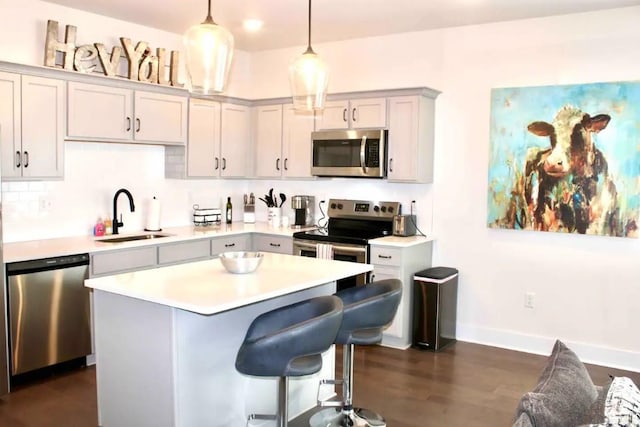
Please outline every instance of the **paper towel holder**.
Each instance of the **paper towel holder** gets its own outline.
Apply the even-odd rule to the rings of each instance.
[[[144,231],[151,232],[159,232],[163,230],[160,226],[159,228],[159,222],[160,208],[158,199],[154,196],[153,197],[151,203],[156,203],[153,205],[149,205],[152,206],[149,211],[150,211],[147,218],[147,227],[144,228]],[[151,228],[150,221],[151,214],[153,209],[158,211],[153,213],[158,216],[157,220],[153,222],[156,222],[158,227],[156,228]]]

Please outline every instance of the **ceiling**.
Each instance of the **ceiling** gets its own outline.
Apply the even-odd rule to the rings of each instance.
[[[636,5],[640,5],[640,0],[315,0],[312,5],[312,44],[356,38],[484,23],[591,11]],[[308,2],[304,0],[212,0],[212,15],[214,20],[231,31],[235,38],[236,47],[247,52],[305,45],[307,41]],[[207,0],[47,0],[50,2],[180,34],[190,26],[203,21],[207,12]],[[247,33],[242,27],[242,21],[249,18],[258,18],[264,22],[263,29],[256,33]]]

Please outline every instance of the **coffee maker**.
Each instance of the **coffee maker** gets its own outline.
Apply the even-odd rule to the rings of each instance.
[[[300,228],[312,226],[314,225],[314,196],[302,195],[294,195],[291,200],[291,206],[294,212],[294,222],[292,226],[294,228]]]

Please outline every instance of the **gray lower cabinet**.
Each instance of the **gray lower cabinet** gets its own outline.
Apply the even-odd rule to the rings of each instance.
[[[291,255],[293,252],[293,241],[292,237],[261,234],[255,234],[253,237],[253,250],[258,251],[287,254]]]
[[[218,256],[222,252],[253,250],[268,252],[291,254],[293,250],[291,237],[284,236],[262,235],[258,234],[253,237],[249,234],[240,234],[231,236],[208,238],[147,246],[139,248],[117,250],[105,252],[99,252],[91,254],[91,276],[94,277],[150,268],[160,266],[207,259]]]
[[[371,254],[370,263],[374,265],[371,281],[395,278],[400,279],[403,284],[403,292],[400,304],[394,320],[383,333],[382,345],[397,348],[408,348],[412,343],[412,333],[413,327],[412,323],[413,295],[413,275],[422,270],[431,267],[432,251],[432,242],[429,241],[406,247],[393,247],[371,243]]]
[[[203,239],[198,240],[166,244],[158,246],[158,264],[162,265],[201,260],[210,258],[211,254],[210,249],[210,239]]]
[[[121,273],[127,271],[144,269],[153,267],[157,265],[157,246],[148,246],[132,249],[128,249],[105,252],[100,252],[91,254],[91,276],[94,277],[102,275]]]
[[[220,253],[224,252],[247,251],[251,246],[251,236],[248,234],[244,234],[242,235],[238,235],[211,239],[211,256],[217,257]]]

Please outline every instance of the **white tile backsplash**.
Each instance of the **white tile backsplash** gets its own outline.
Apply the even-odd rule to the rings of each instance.
[[[124,225],[121,232],[134,232],[144,229],[148,202],[154,196],[159,199],[161,206],[161,227],[178,226],[192,224],[192,206],[197,203],[202,207],[225,207],[227,196],[232,198],[234,221],[242,221],[243,194],[254,192],[256,199],[256,219],[264,222],[267,218],[267,207],[257,199],[273,188],[275,194],[285,193],[287,198],[282,214],[292,216],[290,197],[297,194],[314,195],[316,202],[316,219],[322,217],[317,203],[334,198],[401,201],[404,213],[408,214],[411,200],[417,200],[418,225],[424,231],[430,234],[432,219],[432,185],[388,183],[384,180],[358,179],[315,179],[297,181],[279,180],[165,179],[165,148],[160,146],[110,143],[65,142],[65,175],[62,181],[15,181],[2,183],[4,216],[3,233],[5,242],[21,241],[89,234],[98,218],[112,218],[113,197],[118,188],[126,188],[133,194],[136,210],[131,214],[125,195],[120,195],[118,202],[118,212],[122,214]]]

